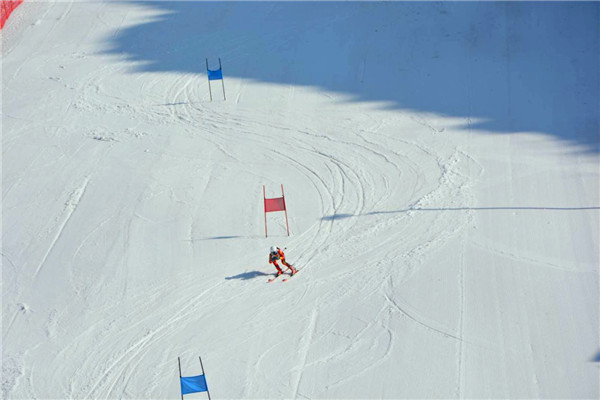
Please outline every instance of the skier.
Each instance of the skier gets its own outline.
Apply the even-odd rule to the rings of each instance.
[[[285,254],[280,248],[275,246],[270,246],[269,263],[273,263],[277,270],[276,276],[280,276],[283,272],[279,265],[278,266],[278,261],[281,260],[282,264],[286,266],[291,270],[291,275],[294,275],[298,270],[292,265],[287,263],[285,259]]]

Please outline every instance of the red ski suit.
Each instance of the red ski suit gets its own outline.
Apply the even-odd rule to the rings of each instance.
[[[293,270],[293,267],[285,261],[285,256],[284,252],[280,249],[278,247],[278,251],[275,253],[270,253],[269,256],[269,263],[275,264],[274,265],[278,271],[282,272],[280,266],[278,265],[278,261],[281,260],[282,264]]]

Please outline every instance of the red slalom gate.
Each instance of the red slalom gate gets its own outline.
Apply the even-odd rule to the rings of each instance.
[[[283,186],[281,183],[282,196],[275,198],[266,198],[266,190],[264,184],[263,187],[264,209],[265,229],[265,237],[268,237],[267,224],[267,212],[285,211],[286,222],[287,234],[289,237],[289,227],[287,211],[285,202],[285,198]]]
[[[23,0],[1,0],[0,17],[0,28],[1,30],[4,26],[6,21],[14,10],[15,9],[21,4]]]

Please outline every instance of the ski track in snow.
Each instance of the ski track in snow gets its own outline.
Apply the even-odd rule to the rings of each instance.
[[[38,265],[33,276],[36,280],[47,259],[63,232],[69,221],[75,212],[84,194],[90,179],[89,177],[86,177],[83,183],[76,189],[72,192],[68,200],[65,204],[65,209],[63,213],[62,221],[59,226],[55,235],[51,242],[47,251],[45,252],[41,261]]]
[[[309,353],[312,340],[315,331],[318,314],[318,309],[313,307],[313,310],[308,327],[306,332],[301,335],[301,347],[297,352],[301,360],[299,366],[298,377],[294,385],[293,398],[297,398],[299,394],[299,389],[308,354]]]
[[[464,261],[465,253],[465,248],[466,238],[464,238],[462,246],[460,260],[459,284],[460,292],[460,314],[458,326],[458,337],[463,337],[464,333],[465,305],[465,259]],[[463,340],[458,341],[457,358],[457,377],[456,390],[455,394],[458,399],[462,398],[462,393],[464,385],[463,378],[464,349]]]
[[[446,338],[450,338],[454,339],[458,341],[464,341],[461,337],[456,336],[456,335],[441,329],[436,328],[429,324],[421,321],[420,319],[414,316],[405,309],[405,307],[400,306],[397,301],[394,300],[387,295],[385,295],[386,300],[399,312],[404,316],[408,318],[424,328],[429,331],[437,333],[441,335]]]

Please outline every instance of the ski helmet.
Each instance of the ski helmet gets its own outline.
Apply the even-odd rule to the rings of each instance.
[[[278,247],[274,246],[271,246],[270,248],[270,252],[273,253],[279,252],[278,251]]]

